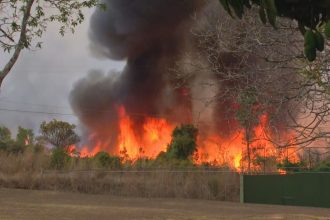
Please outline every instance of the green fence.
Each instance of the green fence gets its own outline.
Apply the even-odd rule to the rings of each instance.
[[[275,204],[288,205],[303,206],[326,207],[330,207],[330,173],[296,173],[298,174],[278,175],[241,175],[241,202],[248,203]]]

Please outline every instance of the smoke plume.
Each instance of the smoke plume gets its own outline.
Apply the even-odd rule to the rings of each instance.
[[[87,128],[97,135],[96,138],[111,145],[115,145],[118,128],[118,107],[124,106],[128,114],[132,115],[134,121],[135,131],[139,131],[145,117],[161,116],[177,123],[183,123],[191,120],[188,104],[185,100],[185,94],[181,89],[175,90],[170,85],[169,70],[174,64],[178,56],[183,52],[188,39],[193,14],[202,6],[203,1],[197,0],[185,0],[181,1],[173,0],[108,0],[103,2],[108,6],[106,11],[98,10],[93,14],[91,22],[90,35],[94,52],[111,59],[126,60],[127,64],[122,73],[110,73],[105,75],[96,71],[91,71],[88,77],[77,82],[71,94],[71,102],[73,109]]]
[[[235,131],[235,113],[228,111],[234,108],[239,95],[230,91],[243,91],[247,84],[254,86],[261,85],[265,86],[263,95],[269,96],[271,85],[264,83],[266,78],[270,82],[275,82],[275,78],[269,79],[270,74],[266,74],[255,76],[255,66],[258,61],[255,57],[243,53],[229,54],[227,49],[217,41],[203,47],[203,39],[191,33],[191,30],[203,30],[206,37],[208,30],[217,37],[216,22],[209,22],[226,20],[227,29],[221,34],[220,38],[226,39],[227,44],[235,45],[232,50],[238,45],[245,48],[239,40],[242,34],[238,31],[235,36],[231,31],[235,29],[239,29],[240,21],[234,21],[228,25],[228,15],[222,10],[218,1],[187,0],[103,0],[107,7],[106,11],[96,10],[92,17],[90,31],[91,47],[94,53],[100,56],[117,60],[126,60],[127,64],[121,73],[112,72],[105,74],[96,71],[90,71],[89,75],[76,83],[70,97],[72,107],[82,123],[86,128],[88,133],[92,134],[89,141],[100,141],[108,146],[106,150],[113,152],[119,152],[112,146],[117,146],[120,110],[122,106],[133,121],[134,133],[142,132],[144,121],[149,117],[162,117],[173,124],[190,123],[200,122],[201,118],[206,125],[212,125],[210,129],[228,136],[231,130]],[[246,65],[242,75],[234,75],[235,70],[240,68],[240,65]],[[220,65],[222,69],[221,75],[218,68],[215,72],[215,63]],[[221,53],[213,55],[209,48],[213,49]],[[215,17],[207,17],[212,12]],[[205,104],[210,97],[214,99]],[[221,77],[224,71],[226,78]],[[227,97],[220,102],[221,97]],[[204,18],[200,20],[200,13]],[[202,108],[206,110],[201,113]],[[232,75],[231,79],[226,79]]]

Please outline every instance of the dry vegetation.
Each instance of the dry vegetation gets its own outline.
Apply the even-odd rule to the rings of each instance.
[[[89,193],[102,193],[119,196],[148,197],[194,198],[215,200],[232,201],[238,201],[239,197],[239,174],[229,171],[201,170],[191,170],[151,169],[147,170],[133,169],[110,170],[105,168],[101,169],[92,161],[87,161],[83,159],[71,160],[63,170],[54,170],[50,169],[49,159],[46,153],[34,153],[27,151],[22,154],[14,155],[0,154],[0,186],[8,188],[34,189],[45,190],[67,191]]]

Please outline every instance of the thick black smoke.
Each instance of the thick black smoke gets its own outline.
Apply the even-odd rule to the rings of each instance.
[[[139,128],[146,116],[163,116],[179,124],[191,120],[187,111],[189,103],[185,102],[186,96],[179,90],[175,90],[170,86],[169,71],[173,66],[178,56],[184,52],[190,31],[191,18],[204,1],[199,0],[107,0],[103,2],[107,5],[106,11],[98,10],[93,14],[91,22],[90,35],[93,50],[111,59],[127,60],[127,65],[121,74],[111,73],[105,76],[100,73],[92,72],[88,77],[77,82],[71,94],[71,103],[81,122],[97,136],[96,138],[113,145],[115,141],[118,128],[118,106],[124,106],[126,110],[134,119],[136,132],[143,130]]]
[[[271,27],[266,28],[253,17],[242,21],[231,19],[216,0],[209,1],[199,0],[104,0],[108,10],[97,10],[92,16],[90,32],[91,46],[95,52],[109,59],[126,60],[127,64],[122,73],[110,73],[106,75],[93,71],[85,78],[76,83],[70,97],[72,107],[82,123],[93,136],[92,139],[107,144],[102,147],[111,152],[118,152],[114,147],[118,138],[119,125],[118,120],[120,107],[124,106],[128,115],[133,119],[133,129],[139,137],[139,132],[143,132],[143,122],[148,117],[162,117],[175,124],[186,123],[195,123],[206,136],[210,133],[229,136],[236,132],[239,126],[237,119],[238,102],[242,93],[253,87],[258,91],[258,103],[269,113],[274,112],[282,117],[273,119],[275,127],[283,123],[288,106],[281,100],[289,94],[287,82],[295,82],[295,77],[284,68],[273,68],[261,58],[278,55],[284,52],[288,54],[285,42],[273,47],[271,43],[260,44],[256,39],[268,42],[270,34],[280,40],[288,38],[280,35]],[[181,75],[177,81],[176,74]],[[254,33],[249,29],[257,29]]]
[[[175,54],[175,50],[180,42],[186,35],[187,21],[202,3],[202,0],[137,0],[109,0],[105,1],[107,7],[106,11],[97,10],[92,17],[91,30],[91,39],[95,47],[111,59],[134,59],[140,56],[149,50],[154,50],[157,46]]]

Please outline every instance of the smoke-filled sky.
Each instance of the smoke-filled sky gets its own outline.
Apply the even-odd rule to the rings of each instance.
[[[211,71],[205,75],[205,70],[191,78],[188,84],[179,89],[173,90],[172,74],[168,71],[176,66],[178,60],[193,60],[195,57],[183,56],[187,51],[195,55],[196,44],[190,31],[193,26],[199,23],[192,18],[205,9],[207,13],[216,9],[218,18],[224,19],[227,13],[220,14],[219,1],[187,0],[178,1],[174,0],[104,0],[108,7],[106,11],[97,10],[91,18],[92,10],[87,13],[86,22],[78,28],[74,35],[69,34],[62,38],[58,33],[56,26],[52,25],[43,39],[44,43],[44,49],[36,51],[25,51],[9,76],[5,80],[0,95],[0,125],[4,125],[13,130],[19,126],[30,128],[37,130],[41,121],[56,118],[85,126],[94,133],[104,133],[104,129],[111,132],[114,123],[118,126],[117,120],[118,106],[124,106],[127,111],[132,114],[157,115],[166,115],[167,119],[176,124],[194,122],[194,116],[199,116],[204,106],[190,100],[197,100],[201,94],[210,92],[201,90],[197,83],[202,83],[199,78],[214,80],[214,73]],[[227,121],[224,114],[225,110],[224,106],[217,106],[209,120],[214,124],[214,118],[220,118]],[[101,74],[110,72],[123,72],[119,77],[108,74]],[[137,124],[142,126],[143,119],[135,119]],[[217,122],[223,130],[228,130],[222,123]],[[79,117],[79,122],[72,112],[71,107]],[[126,59],[128,62],[117,62],[113,59],[120,60]],[[110,129],[104,128],[105,120]],[[226,85],[217,85],[218,88],[226,87]],[[183,119],[182,115],[189,116],[188,119]],[[104,136],[108,137],[110,133],[106,132]],[[5,65],[1,58],[0,65]],[[210,7],[205,8],[206,1]],[[228,103],[235,103],[234,99]],[[191,87],[188,92],[186,87]],[[68,98],[70,94],[70,105]]]
[[[130,125],[139,137],[144,130],[144,124],[150,116],[159,116],[174,124],[192,123],[190,103],[188,96],[173,88],[172,79],[173,74],[170,70],[180,58],[184,52],[188,51],[187,45],[191,45],[190,32],[193,21],[192,17],[199,11],[204,4],[202,0],[184,0],[180,1],[174,0],[103,0],[107,7],[106,11],[99,10],[92,15],[90,37],[95,52],[109,59],[127,59],[127,65],[118,78],[111,75],[104,76],[95,72],[78,82],[74,87],[70,96],[70,100],[74,111],[79,117],[81,123],[90,131],[95,143],[101,142],[108,146],[117,146],[117,137],[120,137],[120,118],[119,109],[123,108],[130,115],[135,115]],[[182,116],[188,116],[188,120]]]
[[[0,96],[0,124],[9,127],[14,133],[18,126],[31,128],[37,131],[41,121],[56,118],[74,123],[78,122],[74,115],[67,115],[47,114],[41,112],[60,113],[72,113],[68,100],[68,96],[74,83],[79,79],[85,76],[91,68],[107,72],[112,69],[119,70],[123,68],[125,62],[118,62],[107,59],[101,59],[96,57],[89,48],[88,30],[91,11],[87,13],[86,21],[76,30],[74,35],[68,33],[65,37],[61,37],[58,33],[58,29],[55,25],[51,25],[44,37],[43,42],[43,49],[34,51],[24,51],[12,71],[5,80],[1,89]],[[0,51],[0,66],[3,66],[8,55]],[[17,109],[22,112],[13,111]],[[31,113],[30,111],[35,112],[40,113]]]

